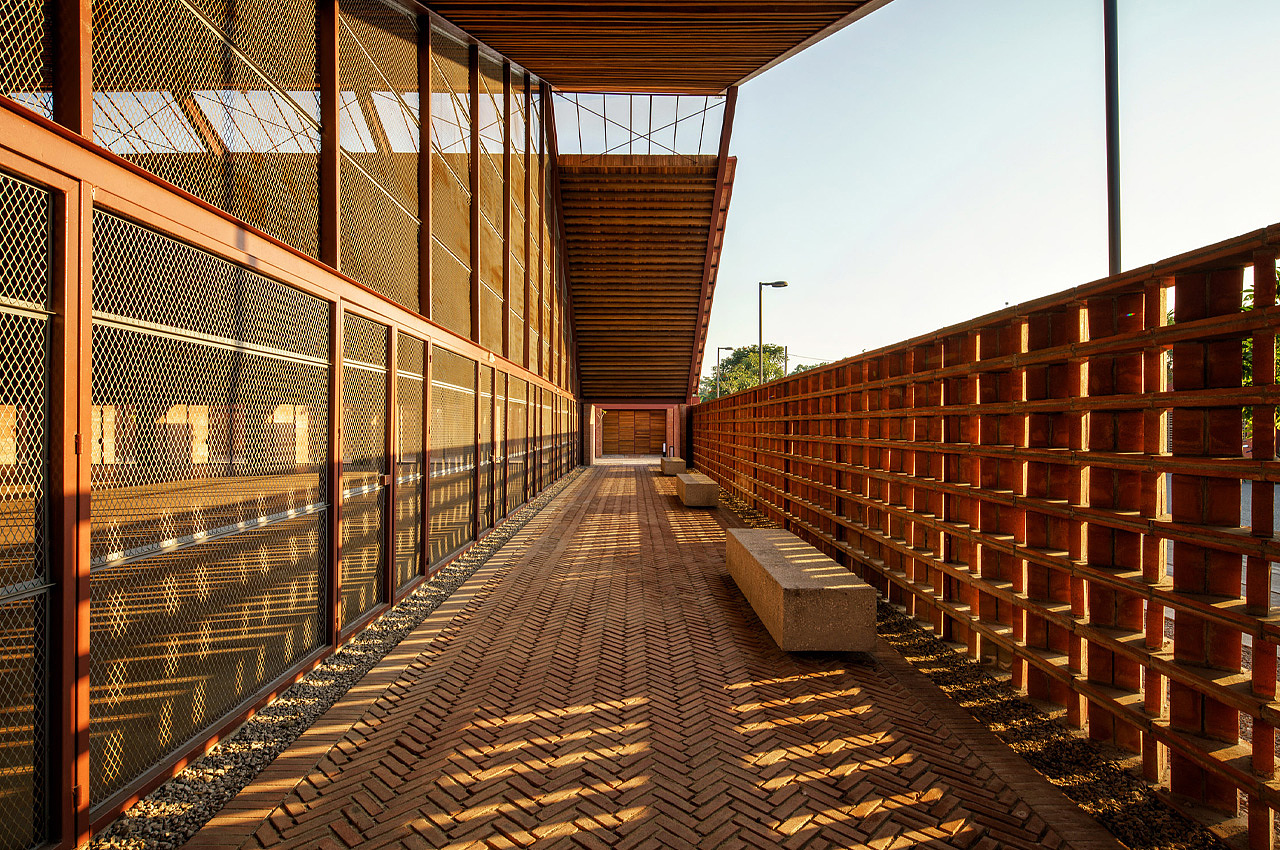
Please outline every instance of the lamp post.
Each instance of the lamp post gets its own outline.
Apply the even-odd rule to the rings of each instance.
[[[716,398],[720,398],[720,378],[721,374],[720,369],[721,363],[720,356],[720,352],[724,350],[733,350],[733,347],[728,346],[717,347],[716,381]]]
[[[759,374],[758,385],[762,385],[764,381],[763,336],[763,289],[766,287],[783,288],[788,286],[788,282],[784,280],[779,281],[765,282],[758,282],[759,306],[759,346],[758,350],[759,368]]]

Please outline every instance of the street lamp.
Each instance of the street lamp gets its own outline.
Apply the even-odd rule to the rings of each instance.
[[[728,346],[717,347],[716,381],[716,398],[720,398],[720,367],[721,363],[720,358],[720,352],[724,350],[733,350],[733,347]]]
[[[763,336],[763,288],[767,287],[782,288],[788,286],[788,282],[784,280],[769,282],[758,282],[759,304],[759,346],[758,350],[759,366],[759,374],[758,385],[762,385],[764,381]]]

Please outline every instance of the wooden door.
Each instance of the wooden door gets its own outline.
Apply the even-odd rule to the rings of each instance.
[[[667,438],[667,411],[635,410],[606,410],[603,417],[602,430],[602,455],[656,455],[661,453],[663,444]]]

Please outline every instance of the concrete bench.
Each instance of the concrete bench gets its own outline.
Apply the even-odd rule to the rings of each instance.
[[[717,484],[706,475],[696,472],[677,474],[677,494],[685,506],[696,507],[717,507],[719,489]]]
[[[729,529],[727,533],[726,561],[729,572],[779,647],[787,651],[868,651],[873,648],[876,636],[876,594],[873,588],[812,546],[788,532],[777,529]]]
[[[663,457],[660,461],[660,471],[662,475],[675,475],[686,472],[686,463],[684,459],[676,457]]]

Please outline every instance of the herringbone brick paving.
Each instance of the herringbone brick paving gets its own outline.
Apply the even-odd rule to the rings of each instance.
[[[424,624],[419,653],[385,689],[327,751],[313,739],[300,739],[292,762],[307,773],[285,785],[277,775],[241,792],[257,802],[214,820],[192,840],[205,847],[612,848],[806,847],[1116,848],[1118,843],[885,646],[870,655],[781,653],[765,632],[723,568],[724,528],[737,522],[728,512],[687,510],[675,499],[673,483],[646,466],[605,464],[582,476],[498,553],[492,566],[459,591],[469,600],[447,624]],[[261,807],[263,796],[279,800],[274,810]]]

